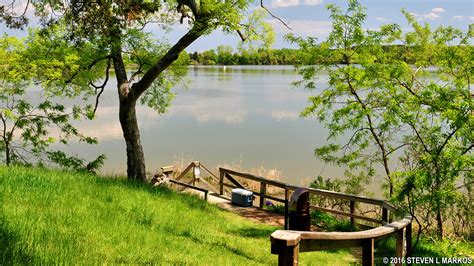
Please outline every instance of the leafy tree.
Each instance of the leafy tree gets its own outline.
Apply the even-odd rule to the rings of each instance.
[[[346,12],[333,5],[328,5],[333,21],[333,29],[327,40],[320,43],[314,38],[303,39],[289,36],[289,40],[299,44],[307,64],[321,62],[319,66],[300,66],[299,70],[303,78],[298,84],[312,90],[317,89],[316,76],[321,71],[327,71],[329,78],[328,83],[329,87],[310,97],[310,106],[303,112],[302,116],[315,116],[329,128],[329,138],[333,142],[316,149],[314,153],[326,162],[348,167],[348,178],[368,183],[376,174],[377,165],[384,174],[389,197],[412,214],[419,225],[419,233],[435,228],[439,237],[443,237],[445,221],[461,224],[464,232],[471,230],[468,220],[460,221],[459,216],[472,218],[472,168],[473,162],[472,149],[474,141],[473,100],[470,85],[472,81],[474,49],[471,45],[474,34],[473,24],[466,32],[450,27],[441,27],[432,31],[428,24],[422,26],[410,14],[403,12],[414,31],[405,34],[397,24],[385,25],[376,31],[362,29],[365,16],[363,7],[356,1],[350,1]],[[393,44],[395,48],[386,48]]]
[[[102,165],[105,156],[101,155],[90,163],[76,156],[70,156],[60,151],[49,150],[50,145],[59,141],[63,144],[67,144],[72,138],[91,144],[97,143],[95,139],[84,136],[73,126],[72,120],[88,115],[81,108],[75,107],[68,111],[64,105],[54,102],[54,97],[37,91],[31,91],[27,96],[27,90],[33,80],[37,80],[34,74],[30,72],[35,66],[31,64],[23,42],[13,37],[3,36],[0,40],[0,56],[3,60],[0,69],[0,74],[3,78],[0,83],[0,136],[2,140],[0,146],[1,156],[7,165],[17,163],[24,164],[52,162],[68,168],[79,170],[95,171]],[[54,131],[58,134],[57,138],[50,136]],[[61,74],[49,72],[50,76]]]
[[[55,79],[56,88],[63,90],[76,82],[76,77],[84,71],[92,71],[96,73],[105,73],[106,79],[103,85],[91,83],[86,89],[83,85],[83,90],[97,90],[99,97],[108,79],[110,68],[114,69],[119,99],[119,117],[126,145],[127,161],[127,176],[132,179],[146,180],[145,162],[136,115],[136,105],[138,101],[160,112],[164,112],[172,99],[171,87],[184,73],[178,68],[180,55],[188,46],[199,38],[219,28],[228,33],[236,32],[244,39],[250,39],[262,24],[252,14],[249,21],[245,19],[251,1],[184,0],[172,1],[121,1],[117,0],[92,2],[88,1],[61,1],[36,0],[27,2],[34,7],[36,16],[40,17],[43,28],[42,33],[46,40],[61,42],[84,52],[80,54],[78,63],[80,67],[70,75]],[[151,27],[156,22],[168,31],[178,18],[181,23],[188,21],[189,31],[173,45],[158,41],[144,31],[144,27]],[[1,5],[0,16],[10,27],[23,27],[27,21],[25,17],[14,13],[10,5]],[[57,26],[63,27],[62,37],[50,33]],[[135,68],[127,69],[127,65]]]
[[[217,47],[217,61],[219,64],[223,64],[228,65],[232,63],[233,49],[231,46],[227,46],[221,45]]]

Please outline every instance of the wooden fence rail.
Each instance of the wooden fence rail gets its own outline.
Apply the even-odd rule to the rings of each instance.
[[[334,249],[349,247],[362,247],[363,265],[374,265],[374,242],[376,239],[388,237],[392,235],[396,235],[396,256],[401,258],[403,254],[404,241],[406,244],[406,256],[410,256],[411,250],[411,216],[407,216],[399,221],[389,223],[389,212],[396,212],[396,208],[388,202],[384,200],[319,189],[310,188],[306,188],[311,195],[347,201],[349,208],[349,212],[310,205],[311,209],[349,217],[352,225],[354,225],[356,220],[362,220],[381,225],[383,225],[369,230],[354,232],[310,232],[300,231],[278,230],[271,235],[272,253],[279,255],[279,265],[297,265],[298,261],[298,253],[303,252]],[[281,182],[260,177],[250,174],[237,172],[229,169],[219,168],[220,176],[219,183],[221,196],[224,192],[224,187],[236,188],[234,187],[245,188],[234,176],[260,183],[260,187],[259,191],[253,191],[247,188],[259,197],[259,206],[263,207],[267,198],[285,204],[285,229],[288,229],[288,201],[290,193],[300,187],[285,184]],[[369,217],[361,214],[356,214],[356,207],[358,203],[362,203],[379,207],[380,209],[380,218]],[[274,186],[282,189],[284,198],[280,198],[267,194],[268,186]],[[227,178],[232,184],[224,183]]]
[[[298,252],[305,252],[327,250],[354,247],[362,247],[362,265],[374,265],[374,241],[378,239],[388,237],[395,234],[396,238],[396,248],[395,257],[402,259],[403,255],[404,241],[406,244],[406,251],[405,256],[411,257],[411,245],[412,241],[411,228],[412,217],[408,216],[403,219],[389,224],[368,230],[355,232],[317,232],[278,230],[271,234],[271,252],[279,256],[279,265],[298,265]],[[401,265],[400,263],[395,265]]]
[[[209,190],[198,187],[196,187],[196,186],[181,182],[177,180],[171,179],[169,179],[170,182],[174,184],[175,184],[189,188],[199,191],[203,192],[204,194],[204,198],[207,202]]]
[[[349,207],[349,212],[325,208],[318,206],[310,205],[311,209],[349,217],[352,225],[356,224],[356,220],[361,220],[383,225],[389,223],[389,212],[394,212],[396,209],[384,200],[360,196],[320,189],[306,188],[311,195],[333,199],[346,200]],[[255,195],[259,197],[259,207],[263,207],[265,203],[266,199],[268,199],[285,204],[285,216],[288,216],[287,204],[290,194],[299,187],[290,185],[279,181],[272,180],[246,173],[242,173],[224,168],[219,168],[220,175],[219,184],[219,191],[221,195],[224,193],[224,187],[233,188],[243,188],[252,191]],[[378,207],[380,210],[380,219],[366,216],[356,213],[356,207],[358,203],[362,203]],[[259,191],[254,191],[248,188],[246,188],[234,178],[234,176],[253,181],[258,182],[260,187]],[[282,189],[283,197],[276,197],[272,195],[268,195],[267,191],[269,186],[273,186]],[[285,229],[288,229],[286,219],[285,220]],[[226,178],[231,184],[225,183]]]
[[[279,265],[298,265],[298,252],[305,252],[352,247],[362,247],[362,265],[374,265],[374,240],[395,235],[396,241],[396,252],[395,256],[400,258],[403,256],[404,242],[406,251],[405,256],[411,256],[412,230],[412,217],[408,215],[399,221],[389,223],[390,213],[396,213],[397,209],[385,200],[353,195],[320,189],[306,188],[312,196],[341,200],[347,202],[349,211],[333,209],[310,205],[311,209],[349,217],[352,225],[358,220],[367,221],[381,226],[364,231],[350,232],[319,232],[278,230],[271,234],[271,254],[278,254],[279,260]],[[252,191],[254,195],[259,196],[259,206],[263,207],[268,199],[285,204],[285,229],[288,229],[288,205],[291,192],[299,188],[285,183],[246,173],[242,173],[224,168],[219,168],[219,178],[198,161],[194,161],[172,182],[194,188],[196,183],[203,183],[222,196],[227,188],[241,188]],[[356,213],[356,206],[361,203],[375,206],[380,209],[379,217],[370,217],[360,213]],[[246,180],[250,180],[259,183],[258,192],[244,186],[236,177]],[[210,174],[210,179],[220,184],[218,189],[198,175],[201,168]],[[178,181],[193,169],[192,185]],[[268,194],[269,186],[280,188],[283,198]],[[208,190],[201,188],[207,198]]]

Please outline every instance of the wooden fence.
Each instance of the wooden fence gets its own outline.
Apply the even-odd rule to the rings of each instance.
[[[315,232],[280,230],[275,231],[271,236],[271,253],[279,255],[279,265],[298,265],[298,252],[318,251],[351,247],[362,247],[362,259],[363,265],[374,265],[374,240],[396,235],[396,257],[403,258],[404,242],[406,246],[406,256],[411,256],[412,227],[411,229],[412,216],[407,216],[399,221],[389,223],[390,212],[396,212],[395,208],[387,201],[320,189],[306,188],[311,195],[347,201],[349,212],[311,205],[311,209],[349,217],[351,224],[355,225],[355,220],[364,220],[381,226],[369,230],[354,232]],[[259,197],[259,206],[263,207],[267,198],[285,204],[285,229],[288,229],[288,200],[291,192],[299,188],[299,187],[245,173],[237,172],[229,169],[219,168],[220,176],[219,180],[220,194],[224,194],[224,187],[249,189],[244,187],[235,177],[251,180],[259,183],[259,191],[251,191]],[[360,203],[368,204],[379,208],[379,217],[369,217],[363,214],[356,213],[356,206]],[[284,197],[280,198],[268,194],[266,189],[270,186],[282,188]],[[227,179],[232,184],[226,183]]]
[[[288,205],[290,194],[299,187],[253,175],[239,172],[224,168],[219,168],[219,179],[206,167],[201,163],[195,160],[173,181],[181,185],[195,187],[195,183],[203,183],[215,192],[221,195],[225,194],[225,189],[240,188],[252,191],[254,195],[259,196],[259,206],[263,207],[267,199],[278,202],[283,203],[285,207],[285,230],[278,230],[271,234],[271,252],[278,255],[279,265],[298,265],[298,252],[305,252],[354,247],[362,247],[362,265],[374,265],[374,241],[383,238],[395,235],[396,239],[396,257],[402,258],[404,246],[406,250],[405,256],[411,256],[412,230],[412,217],[408,215],[398,221],[389,223],[390,213],[396,214],[397,210],[387,201],[320,189],[306,188],[310,195],[345,201],[348,207],[348,211],[334,209],[318,206],[310,205],[311,209],[348,217],[353,226],[358,219],[381,226],[364,231],[350,232],[324,232],[292,231],[288,230]],[[369,216],[362,213],[356,213],[358,204],[367,204],[379,209],[377,217]],[[256,192],[240,183],[237,178],[257,182],[259,188]],[[210,182],[214,181],[220,185],[218,189],[199,176],[202,169],[210,174]],[[178,181],[193,169],[192,178],[189,185]],[[281,197],[269,194],[267,189],[272,186],[281,189]],[[207,192],[202,190],[207,198]]]
[[[208,186],[212,192],[217,193],[217,189],[212,185],[200,176],[201,169],[210,174],[210,178],[215,180],[215,182],[219,182],[218,181],[217,177],[206,167],[198,161],[193,161],[174,179],[170,177],[175,171],[175,166],[166,166],[161,168],[163,173],[168,177],[170,182],[177,185],[184,186],[182,187],[193,189],[204,193],[204,197],[207,202],[207,198],[208,200],[209,189],[204,189],[195,185],[202,183]],[[192,176],[191,180],[187,183],[180,181],[182,179],[192,170]]]

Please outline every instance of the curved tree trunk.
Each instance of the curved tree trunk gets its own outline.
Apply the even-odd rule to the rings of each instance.
[[[142,148],[136,114],[136,103],[140,96],[149,88],[156,78],[176,60],[184,49],[197,39],[205,32],[206,28],[203,23],[197,23],[148,70],[137,83],[130,84],[122,56],[121,40],[119,34],[115,35],[115,40],[111,47],[111,56],[113,63],[117,81],[117,86],[119,98],[119,118],[124,138],[126,143],[127,161],[127,175],[129,179],[141,180],[146,181],[146,174],[144,153]]]
[[[141,180],[146,181],[145,160],[143,150],[140,139],[140,135],[137,120],[135,108],[136,102],[134,101],[121,101],[119,108],[119,117],[123,133],[124,138],[126,143],[127,165],[127,174],[128,178],[137,180]]]
[[[146,181],[146,177],[145,160],[143,150],[141,143],[139,129],[136,114],[136,105],[137,97],[131,97],[130,92],[130,87],[126,71],[121,52],[121,48],[120,41],[117,41],[116,45],[112,48],[113,50],[111,55],[112,57],[117,80],[117,86],[119,98],[119,118],[126,145],[127,163],[127,177],[130,179]]]

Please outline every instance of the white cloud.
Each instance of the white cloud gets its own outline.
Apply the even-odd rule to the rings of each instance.
[[[300,5],[300,0],[272,0],[272,8],[280,8],[291,7]],[[324,0],[303,0],[302,4],[307,5],[313,6],[314,5],[318,5],[324,2],[322,1]]]
[[[437,8],[433,8],[431,11],[434,13],[442,13],[446,11],[445,9],[440,7],[435,7]]]
[[[419,20],[424,20],[422,19],[431,20],[435,20],[439,18],[441,16],[434,12],[429,12],[431,13],[426,14],[410,13],[412,14]]]
[[[469,16],[469,20],[474,21],[474,16]]]
[[[288,25],[292,28],[291,32],[297,35],[312,36],[317,37],[321,37],[321,35],[326,35],[331,32],[332,24],[330,21],[303,20],[291,20],[293,21],[288,21]],[[266,21],[271,24],[276,32],[281,32],[286,33],[290,32],[281,22],[275,19]]]
[[[454,16],[453,19],[458,20],[463,20],[464,18],[464,16]]]
[[[425,18],[430,20],[434,20],[440,17],[439,15],[433,12],[430,13],[424,16]]]
[[[436,7],[432,9],[431,12],[427,13],[410,13],[413,15],[419,20],[435,20],[440,18],[441,17],[440,14],[446,11],[444,8],[438,7]]]
[[[272,3],[272,7],[275,8],[281,8],[294,6],[298,6],[300,3],[300,1],[298,0],[273,0]]]
[[[322,3],[324,1],[322,0],[304,0],[304,4],[307,5],[318,5]]]
[[[376,17],[375,19],[378,21],[383,22],[387,22],[391,21],[391,19],[384,17]]]
[[[294,120],[295,119],[299,118],[299,113],[297,112],[282,110],[275,110],[271,112],[271,117],[279,121],[281,120],[288,119]]]

